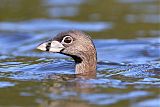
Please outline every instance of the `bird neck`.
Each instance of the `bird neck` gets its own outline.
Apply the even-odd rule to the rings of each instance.
[[[96,75],[96,69],[97,61],[96,50],[94,49],[89,52],[87,53],[86,51],[83,55],[83,53],[79,56],[81,57],[74,56],[72,57],[75,61],[76,64],[75,67],[76,74],[91,75]]]

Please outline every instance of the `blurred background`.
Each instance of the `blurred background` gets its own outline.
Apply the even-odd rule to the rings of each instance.
[[[0,0],[0,107],[160,107],[160,86],[160,35],[160,4],[159,0]],[[53,37],[60,32],[70,29],[76,29],[84,31],[90,35],[93,39],[96,47],[98,60],[97,65],[97,78],[85,79],[74,78],[74,61],[69,57],[63,56],[59,54],[53,54],[45,52],[41,52],[36,50],[37,45]]]
[[[133,38],[152,37],[156,37],[160,34],[159,27],[160,20],[159,11],[159,0],[100,0],[102,1],[94,0],[68,0],[70,1],[64,0],[36,0],[32,1],[28,0],[0,0],[0,31],[6,32],[10,31],[17,32],[26,32],[30,33],[41,32],[46,32],[50,31],[53,32],[59,30],[74,29],[78,29],[86,31],[91,33],[94,38],[110,38],[129,39]]]

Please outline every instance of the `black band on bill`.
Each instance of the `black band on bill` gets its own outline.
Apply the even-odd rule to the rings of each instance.
[[[49,51],[51,46],[51,42],[48,42],[47,46],[46,44],[46,51]]]

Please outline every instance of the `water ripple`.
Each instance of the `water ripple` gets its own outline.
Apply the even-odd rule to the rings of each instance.
[[[42,20],[38,19],[40,20],[33,20],[21,22],[15,22],[17,23],[11,22],[1,22],[0,25],[0,30],[2,31],[6,31],[23,32],[36,32],[49,31],[55,29],[64,29],[62,30],[67,29],[65,30],[70,29],[77,29],[87,31],[100,31],[112,28],[112,24],[111,23],[101,22],[75,22],[64,20],[50,20],[40,19]]]

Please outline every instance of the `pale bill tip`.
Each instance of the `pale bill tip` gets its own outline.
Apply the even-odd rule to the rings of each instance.
[[[56,41],[52,41],[50,46],[48,47],[48,51],[51,52],[56,52],[54,53],[59,52],[63,49],[64,49],[64,47],[60,42]],[[40,44],[37,48],[38,50],[47,51],[47,46],[48,42],[47,42]]]
[[[44,43],[40,44],[37,48],[39,50],[45,51],[46,49],[46,43]]]

